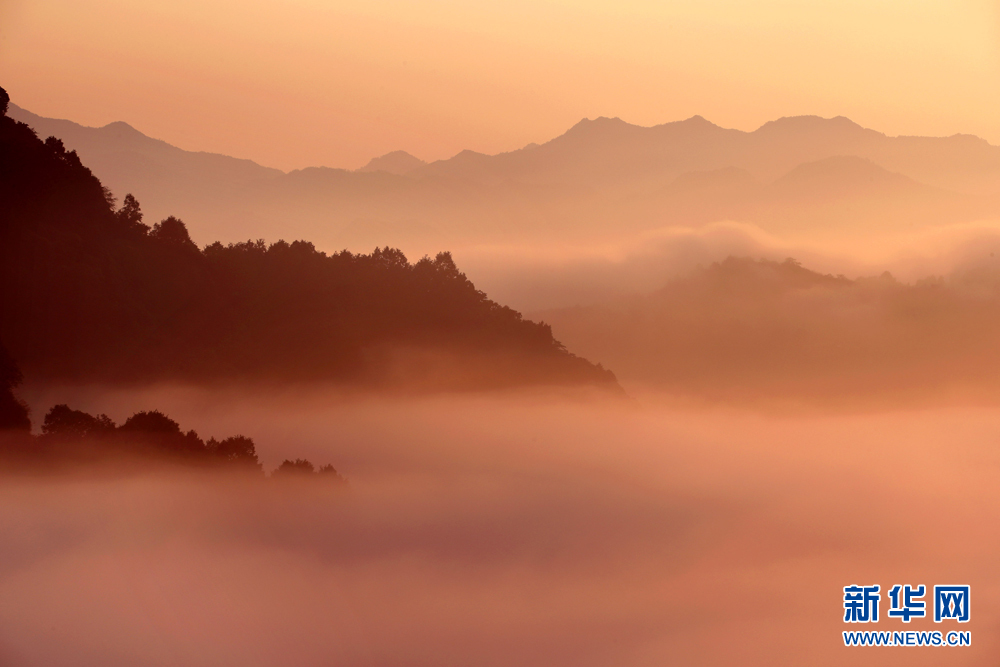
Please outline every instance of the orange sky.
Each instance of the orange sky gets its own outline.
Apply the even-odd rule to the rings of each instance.
[[[1000,145],[1000,3],[996,0],[678,0],[674,2],[559,0],[0,0],[0,81],[16,103],[36,113],[96,125],[123,119],[146,133],[187,149],[223,152],[286,169],[315,165],[356,168],[375,155],[402,148],[426,160],[447,157],[464,148],[493,153],[552,138],[583,117],[616,116],[644,126],[700,114],[721,125],[749,129],[785,114],[843,115],[891,134],[975,133]]]

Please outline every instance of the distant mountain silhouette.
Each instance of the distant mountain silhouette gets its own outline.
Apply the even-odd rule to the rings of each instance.
[[[641,220],[657,219],[661,224],[694,225],[721,220],[736,220],[753,223],[773,233],[818,236],[834,234],[912,230],[921,226],[959,222],[999,212],[993,200],[985,196],[963,195],[923,184],[901,174],[888,171],[867,159],[854,156],[835,156],[801,164],[771,183],[762,183],[745,170],[733,167],[717,170],[682,174],[669,184],[652,194],[633,197],[620,202],[617,221],[620,229],[641,229]]]
[[[579,190],[631,191],[652,181],[661,182],[687,171],[721,168],[733,165],[726,154],[727,140],[732,143],[741,133],[735,130],[725,130],[697,116],[688,120],[647,128],[629,124],[617,118],[584,119],[560,136],[530,150],[520,150],[489,156],[465,151],[450,159],[432,163],[416,172],[415,176],[448,176],[485,184],[495,184],[509,181],[537,185],[557,185]]]
[[[405,175],[428,163],[417,158],[402,150],[397,150],[373,159],[358,171],[362,172],[373,172],[380,171],[397,175]]]
[[[844,155],[866,158],[885,168],[940,187],[959,190],[1000,191],[1000,149],[980,139],[962,134],[947,138],[891,137],[862,127],[843,117],[828,119],[810,116],[773,120],[752,133],[722,128],[697,115],[689,119],[650,127],[634,126],[614,117],[582,121],[563,134],[531,151],[517,151],[474,159],[466,154],[430,164],[416,173],[448,174],[484,183],[511,180],[527,183],[555,182],[605,188],[630,187],[652,180],[664,182],[686,172],[738,167],[765,181],[774,180],[803,163]],[[971,174],[976,174],[975,182],[967,182]]]
[[[876,277],[853,279],[814,272],[789,259],[783,262],[731,257],[670,282],[659,291],[600,305],[549,310],[534,314],[551,322],[558,337],[589,358],[613,365],[626,387],[645,383],[678,395],[715,400],[755,401],[777,399],[788,402],[820,398],[848,402],[858,399],[870,408],[874,394],[896,403],[942,395],[1000,398],[1000,361],[995,342],[1000,335],[1000,265],[989,263],[942,278],[929,278],[907,286],[886,273]]]
[[[27,125],[0,114],[0,338],[24,373],[35,381],[109,382],[190,381],[333,381],[351,385],[458,389],[539,384],[592,384],[616,388],[613,374],[567,352],[544,323],[528,322],[517,312],[489,300],[458,269],[448,252],[410,263],[401,251],[385,247],[368,254],[321,253],[306,241],[215,243],[202,250],[192,241],[183,221],[171,216],[149,226],[137,199],[128,194],[117,209],[110,193],[73,152],[52,136],[43,142]],[[335,175],[378,182],[398,178],[384,173]],[[18,378],[0,379],[0,400]]]
[[[672,224],[700,224],[725,218],[752,222],[774,232],[850,229],[878,232],[913,226],[1000,216],[1000,148],[964,134],[944,138],[890,137],[842,118],[797,117],[774,120],[751,132],[722,128],[699,116],[646,128],[611,118],[586,119],[546,143],[493,156],[466,150],[449,159],[423,164],[401,151],[382,156],[359,170],[311,168],[285,174],[243,161],[181,151],[152,140],[115,138],[139,133],[110,126],[94,129],[38,118],[14,107],[12,115],[64,139],[116,193],[134,192],[155,218],[177,213],[190,222],[197,242],[281,235],[310,237],[323,248],[369,247],[389,240],[422,253],[443,245],[604,240],[622,233]],[[757,205],[747,201],[749,183],[722,182],[738,172],[769,188]],[[912,185],[881,176],[864,177],[866,165],[912,180]],[[834,179],[829,185],[806,186],[809,177]],[[824,197],[837,199],[838,205],[823,211]],[[716,174],[700,180],[691,173]],[[807,198],[810,187],[820,199]]]
[[[898,189],[909,193],[916,189],[928,189],[910,178],[887,170],[867,159],[854,156],[835,156],[812,162],[804,163],[799,165],[773,183],[772,189],[779,193],[787,193],[794,196],[805,196],[818,195],[826,197],[833,193],[850,196],[866,190],[881,192],[887,189]]]
[[[149,213],[158,219],[172,214],[191,219],[199,216],[203,210],[214,208],[220,200],[230,198],[256,183],[283,175],[280,170],[264,167],[250,161],[211,153],[186,151],[159,140],[148,137],[124,122],[114,122],[100,128],[85,127],[69,121],[43,118],[12,104],[7,115],[32,127],[40,137],[54,136],[62,140],[68,150],[75,150],[100,179],[120,197],[129,192],[135,193]]]

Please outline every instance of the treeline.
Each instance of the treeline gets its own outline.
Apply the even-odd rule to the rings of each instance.
[[[92,415],[64,404],[56,405],[45,415],[40,435],[32,435],[27,407],[12,393],[17,381],[17,371],[0,345],[0,367],[8,371],[0,381],[0,469],[63,470],[95,465],[148,466],[152,464],[169,464],[191,467],[236,471],[263,475],[254,440],[242,434],[218,440],[212,437],[205,441],[193,430],[183,431],[178,423],[159,411],[143,411],[135,413],[120,425],[104,414]],[[331,464],[317,469],[307,459],[284,460],[271,474],[272,478],[314,475],[336,481],[344,480]]]
[[[306,241],[266,243],[262,240],[197,248],[182,221],[172,217],[149,226],[136,199],[126,195],[120,206],[89,170],[54,137],[42,142],[28,126],[0,114],[0,335],[25,373],[37,380],[126,382],[156,380],[333,380],[357,383],[394,383],[407,374],[433,373],[443,385],[488,386],[548,383],[618,386],[612,373],[570,353],[553,337],[550,326],[524,319],[518,312],[493,302],[460,272],[448,252],[412,263],[400,251],[386,247],[369,254],[323,253]],[[0,92],[4,113],[8,96]],[[400,358],[420,360],[400,364]]]

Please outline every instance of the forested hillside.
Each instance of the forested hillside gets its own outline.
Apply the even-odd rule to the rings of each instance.
[[[7,96],[4,92],[0,126],[0,338],[29,379],[92,382],[181,380],[195,381],[258,380],[333,380],[357,384],[434,386],[459,388],[548,383],[616,385],[613,374],[567,352],[545,324],[524,320],[518,312],[491,301],[459,271],[447,251],[412,263],[399,251],[386,247],[367,254],[318,252],[310,242],[257,241],[200,248],[191,241],[184,223],[173,216],[149,226],[136,199],[127,195],[119,206],[110,192],[58,139],[41,140],[29,127],[6,116]]]

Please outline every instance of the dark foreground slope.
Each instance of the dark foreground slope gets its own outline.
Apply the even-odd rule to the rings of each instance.
[[[530,384],[594,384],[615,387],[613,374],[567,352],[547,325],[524,320],[519,313],[488,300],[457,268],[447,252],[410,264],[400,251],[385,248],[368,255],[319,253],[307,241],[267,243],[260,241],[197,248],[180,219],[169,218],[150,227],[144,224],[139,203],[129,196],[117,211],[110,193],[57,138],[42,142],[28,126],[0,115],[0,336],[27,377],[41,381],[257,380],[261,381],[334,380],[355,384],[432,386],[450,388],[488,387]]]

